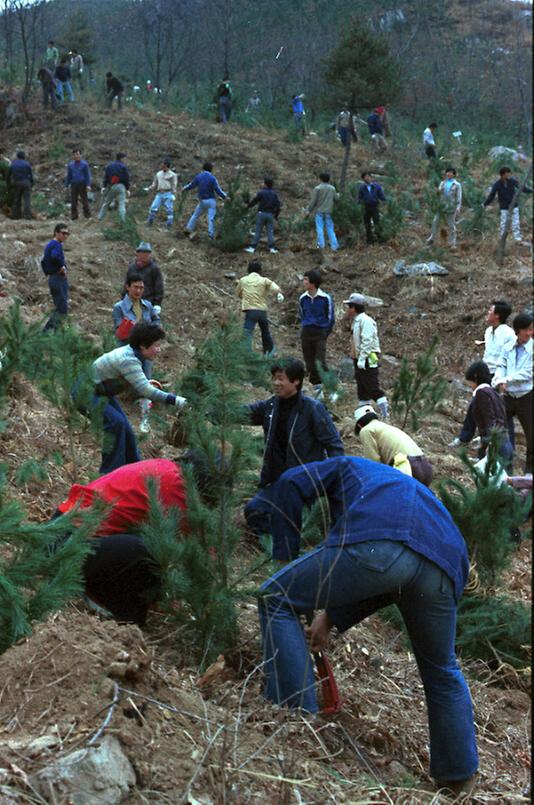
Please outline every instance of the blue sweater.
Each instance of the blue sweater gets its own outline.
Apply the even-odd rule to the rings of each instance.
[[[68,163],[66,179],[65,180],[65,186],[67,187],[73,184],[82,184],[88,187],[90,186],[92,182],[90,170],[87,161],[81,160],[78,162],[73,160]]]
[[[257,204],[259,212],[271,213],[276,217],[278,217],[281,208],[281,204],[277,193],[272,189],[265,187],[258,191],[256,195],[247,205],[249,208]]]
[[[323,329],[330,333],[333,328],[335,320],[334,306],[332,297],[320,289],[318,289],[316,295],[312,298],[308,292],[303,293],[299,299],[299,315],[302,327],[311,327]]]
[[[371,135],[376,134],[383,134],[383,124],[381,118],[375,111],[368,116],[367,121],[368,128]]]
[[[497,194],[500,210],[508,210],[512,202],[515,193],[520,183],[514,177],[510,177],[506,183],[501,179],[497,180],[493,185],[489,194],[484,202],[484,206],[491,204]],[[532,193],[532,189],[523,186],[520,192],[528,193]],[[518,203],[516,200],[514,207],[518,207]]]
[[[62,244],[53,238],[45,247],[44,254],[41,263],[42,270],[47,275],[56,275],[62,267],[66,264]]]
[[[366,541],[384,539],[402,542],[440,567],[453,582],[457,600],[461,595],[469,574],[469,561],[465,542],[448,511],[429,489],[417,481],[393,468],[365,459],[343,456],[328,459],[287,470],[273,486],[273,505],[271,513],[271,530],[273,537],[273,558],[280,560],[294,559],[299,555],[302,508],[311,506],[323,494],[328,499],[331,524],[324,545],[340,547]]]
[[[105,187],[118,183],[122,183],[126,189],[129,189],[130,181],[129,171],[125,164],[119,161],[112,161],[107,166],[105,170],[104,181],[103,183]],[[114,177],[116,181],[113,181]]]
[[[182,189],[187,190],[198,188],[198,196],[199,200],[215,199],[215,194],[222,198],[226,198],[226,194],[220,187],[216,179],[210,171],[203,171],[195,176],[193,180]]]
[[[9,184],[12,184],[24,182],[28,182],[33,186],[33,174],[31,166],[27,160],[17,158],[11,162],[8,172],[7,180]]]
[[[383,189],[378,183],[374,182],[367,184],[364,181],[360,186],[358,192],[358,203],[362,203],[366,206],[372,207],[376,207],[380,201],[386,201],[385,195]]]

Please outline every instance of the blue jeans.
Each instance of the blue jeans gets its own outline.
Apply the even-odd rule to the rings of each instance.
[[[349,129],[345,127],[341,127],[338,131],[341,142],[344,148],[346,146],[349,141],[350,137],[350,133]]]
[[[455,657],[456,603],[451,580],[439,567],[397,541],[375,540],[339,547],[320,547],[306,554],[272,576],[262,587],[263,596],[259,600],[259,614],[263,640],[265,668],[265,697],[273,702],[316,712],[318,708],[312,662],[299,616],[317,609],[325,609],[338,629],[345,630],[386,604],[395,603],[400,609],[411,641],[423,684],[427,703],[430,737],[430,772],[435,779],[442,781],[464,780],[475,772],[478,764],[472,704],[469,691]]]
[[[64,88],[66,91],[69,99],[72,103],[75,100],[73,91],[72,86],[70,81],[66,81],[64,82],[58,81],[56,87],[56,93],[59,99],[60,104],[62,104],[64,100]]]
[[[55,310],[45,325],[44,330],[56,329],[60,324],[62,319],[68,312],[68,281],[66,276],[58,275],[49,275],[48,280],[49,289],[53,301]]]
[[[133,463],[142,460],[138,449],[134,432],[126,415],[115,397],[109,397],[102,411],[102,416],[104,435],[101,466],[99,471],[101,475],[106,474],[126,464]],[[95,395],[93,399],[95,406],[101,404],[101,398]]]
[[[186,228],[189,232],[193,232],[196,228],[196,224],[202,212],[206,211],[208,219],[208,233],[211,239],[215,237],[215,228],[214,224],[216,213],[216,199],[206,199],[204,200],[200,200],[187,224]]]
[[[266,310],[254,309],[245,310],[244,328],[250,341],[251,349],[253,332],[257,323],[260,327],[262,342],[262,347],[263,353],[267,355],[273,351],[274,347],[274,343],[269,330],[269,326],[267,314]]]
[[[148,218],[148,222],[152,222],[155,218],[162,204],[167,212],[167,225],[172,225],[174,218],[174,207],[175,195],[170,191],[168,192],[158,192],[155,197],[151,205]]]
[[[256,216],[256,225],[255,234],[251,245],[255,248],[258,244],[260,240],[263,228],[265,225],[267,232],[268,246],[270,248],[274,247],[274,217],[273,213],[267,212],[258,212]]]
[[[322,249],[325,248],[324,228],[326,228],[328,239],[332,250],[337,250],[339,245],[335,233],[332,218],[330,214],[317,213],[315,216],[315,222],[317,237],[317,247]]]
[[[273,489],[273,485],[263,488],[252,498],[245,504],[244,510],[244,514],[248,529],[257,536],[267,535],[271,533],[270,524],[270,516],[273,504],[271,490]]]

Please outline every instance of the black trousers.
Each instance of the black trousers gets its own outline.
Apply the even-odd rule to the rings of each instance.
[[[378,206],[367,206],[366,204],[364,212],[364,222],[366,230],[366,235],[367,243],[371,243],[380,236],[380,215]],[[373,225],[374,227],[374,233],[373,230]]]
[[[85,183],[73,183],[71,186],[71,216],[73,220],[78,219],[78,199],[81,199],[84,215],[87,219],[91,215],[87,193],[87,189]]]
[[[533,469],[533,447],[532,443],[533,431],[533,426],[532,422],[533,414],[533,391],[531,390],[518,398],[505,393],[503,397],[507,418],[509,420],[515,416],[518,418],[524,432],[527,446],[527,453],[525,467],[525,473],[532,473]]]
[[[431,145],[426,145],[425,150],[426,156],[430,159],[435,159],[436,157],[436,152],[435,147]]]
[[[21,215],[21,207],[22,201],[24,206],[24,218],[28,219],[32,219],[31,204],[31,185],[29,181],[24,182],[17,182],[12,185],[12,197],[13,201],[12,206],[12,219],[20,219]]]
[[[321,379],[315,363],[319,363],[325,371],[327,370],[326,361],[326,345],[328,334],[324,331],[318,330],[314,328],[309,328],[303,327],[301,331],[301,343],[304,360],[311,385],[317,385],[322,383]]]
[[[382,397],[386,396],[379,384],[379,371],[378,367],[368,368],[368,361],[366,361],[366,368],[362,369],[357,367],[357,360],[354,358],[354,372],[357,385],[357,391],[359,400],[377,400]]]

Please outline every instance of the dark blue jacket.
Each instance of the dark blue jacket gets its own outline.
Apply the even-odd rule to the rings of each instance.
[[[386,201],[385,195],[383,190],[379,184],[375,182],[371,182],[369,185],[364,182],[359,186],[358,197],[358,203],[362,203],[366,206],[375,208],[380,201]]]
[[[86,186],[90,186],[92,182],[90,170],[87,161],[81,160],[78,162],[71,160],[68,164],[65,184],[67,187],[73,184],[83,184]]]
[[[257,204],[260,212],[272,213],[276,217],[278,217],[281,208],[281,204],[277,193],[273,190],[269,188],[262,188],[251,201],[247,205],[249,208]]]
[[[299,316],[302,327],[311,327],[323,329],[329,334],[333,328],[335,321],[335,316],[333,298],[319,288],[316,294],[312,299],[308,292],[303,293],[299,299]]]
[[[518,180],[511,176],[506,183],[501,179],[497,180],[492,187],[490,192],[484,203],[484,207],[490,205],[497,194],[500,210],[508,210],[512,201],[514,195],[519,185]],[[521,190],[526,193],[532,193],[531,189],[526,187],[522,187]],[[514,206],[518,206],[517,200]]]
[[[457,600],[461,595],[469,574],[469,561],[465,542],[448,511],[429,489],[411,477],[385,465],[365,459],[343,456],[288,470],[282,475],[273,488],[273,506],[271,514],[271,532],[273,536],[273,558],[283,560],[296,558],[299,550],[302,509],[310,506],[323,494],[328,499],[331,524],[324,545],[340,547],[365,541],[385,539],[402,542],[440,567],[453,582]]]
[[[383,124],[381,118],[375,111],[368,116],[367,121],[368,128],[371,135],[376,134],[383,134]]]
[[[287,425],[289,436],[286,458],[286,469],[308,463],[320,461],[329,456],[341,456],[345,453],[343,443],[329,413],[323,404],[307,396],[299,394],[299,400],[290,413]],[[275,446],[275,437],[280,401],[278,397],[275,396],[269,399],[251,404],[247,408],[251,424],[263,426],[265,441],[263,463],[260,478],[260,486],[266,486],[276,481],[280,474],[273,465],[273,457]]]
[[[11,164],[8,170],[7,180],[8,184],[13,184],[25,182],[29,182],[33,186],[33,172],[30,163],[26,160],[17,158],[11,162]]]
[[[55,70],[55,78],[59,81],[63,83],[71,80],[71,74],[69,66],[59,64]]]
[[[62,244],[58,241],[53,239],[46,245],[43,257],[41,261],[41,266],[44,273],[49,276],[57,274],[62,267],[66,264]]]
[[[193,180],[182,189],[187,190],[198,188],[198,196],[199,200],[203,200],[214,199],[216,194],[223,198],[227,197],[225,192],[221,189],[216,179],[212,173],[208,171],[203,171],[195,176]]]
[[[113,184],[122,183],[126,189],[129,189],[130,181],[130,177],[128,169],[125,164],[119,161],[112,161],[107,166],[105,170],[104,181],[104,186],[106,187]],[[118,182],[113,180],[114,177],[118,178]]]

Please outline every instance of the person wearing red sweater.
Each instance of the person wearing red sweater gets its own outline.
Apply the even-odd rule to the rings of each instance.
[[[192,465],[199,489],[205,489],[208,478],[200,458],[192,451],[182,457],[179,463],[165,459],[152,459],[125,465],[86,484],[73,484],[67,498],[58,506],[54,519],[76,508],[89,508],[98,498],[111,506],[94,537],[95,548],[85,561],[83,571],[89,603],[97,604],[118,620],[144,625],[149,606],[160,597],[161,591],[159,574],[139,532],[149,515],[150,505],[148,479],[154,479],[160,504],[165,512],[175,507],[182,512],[186,512],[186,486],[182,465],[186,463]]]

